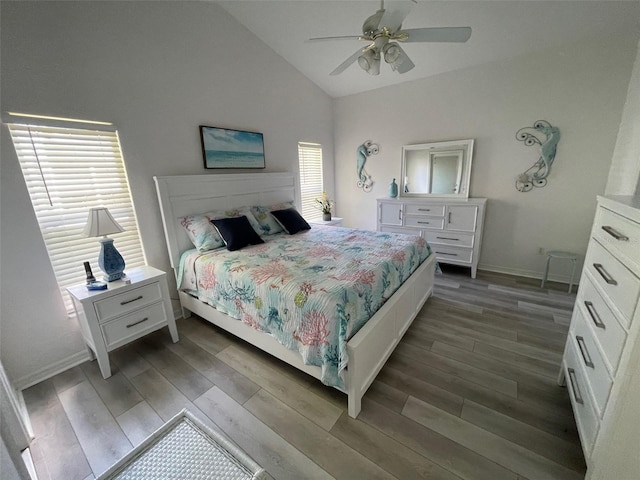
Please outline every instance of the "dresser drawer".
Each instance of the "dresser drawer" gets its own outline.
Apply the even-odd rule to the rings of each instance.
[[[566,382],[573,408],[574,414],[584,453],[586,458],[588,458],[598,430],[599,424],[598,417],[593,407],[591,398],[588,391],[587,383],[572,341],[568,341],[564,361]]]
[[[442,230],[444,227],[444,217],[413,216],[406,215],[404,221],[405,226],[414,227],[436,229]]]
[[[585,319],[582,315],[582,310],[579,308],[574,310],[574,317],[572,321],[572,327],[569,336],[577,354],[578,359],[581,363],[585,376],[594,397],[596,410],[601,413],[605,407],[611,388],[613,382],[599,350],[595,340]]]
[[[430,244],[434,244],[464,247],[473,247],[475,235],[455,232],[443,232],[425,231],[424,237]]]
[[[106,323],[101,326],[107,350],[111,350],[149,332],[167,323],[168,318],[163,301],[152,305]]]
[[[585,264],[588,272],[592,275],[598,285],[605,294],[609,303],[616,306],[623,316],[624,325],[629,326],[637,301],[640,290],[640,280],[619,261],[614,257],[601,245],[596,241],[591,241],[589,250]]]
[[[586,273],[582,277],[579,296],[577,302],[578,308],[582,309],[583,317],[590,326],[608,362],[612,376],[615,372],[619,362],[621,353],[625,343],[627,334],[616,319],[614,314],[593,284],[593,280],[590,274]]]
[[[424,205],[410,204],[406,204],[404,211],[405,215],[421,215],[440,216],[444,216],[445,210],[445,205]]]
[[[380,225],[378,231],[383,232],[391,233],[395,233],[409,235],[422,236],[422,231],[418,229],[412,228],[399,227],[384,225]]]
[[[432,245],[432,250],[436,255],[436,259],[446,263],[450,262],[457,263],[471,263],[473,256],[473,250],[440,245]]]
[[[99,323],[102,323],[111,319],[135,310],[160,300],[162,296],[159,282],[155,282],[142,287],[128,290],[127,291],[96,302],[94,303]]]
[[[600,207],[596,219],[593,233],[600,242],[615,254],[618,252],[640,264],[640,224],[630,220],[605,208]]]

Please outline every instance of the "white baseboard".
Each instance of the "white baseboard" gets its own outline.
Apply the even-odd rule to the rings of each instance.
[[[84,350],[71,355],[71,356],[49,365],[42,369],[19,378],[14,381],[15,388],[19,390],[23,390],[76,366],[90,359],[89,353],[85,348]]]
[[[481,270],[518,276],[527,278],[542,279],[544,273],[537,271],[513,268],[484,264],[478,264],[478,270]],[[570,275],[562,275],[548,274],[548,281],[569,284],[570,279]],[[579,272],[576,272],[576,276],[574,278],[574,285],[578,285],[579,279]]]

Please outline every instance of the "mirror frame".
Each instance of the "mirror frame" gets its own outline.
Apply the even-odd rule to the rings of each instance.
[[[435,142],[402,146],[402,158],[401,173],[400,196],[404,197],[455,198],[468,198],[469,194],[474,140],[472,139],[440,142]],[[463,150],[462,170],[458,193],[446,194],[419,193],[405,192],[407,176],[407,162],[408,152],[419,151],[425,151],[430,159],[434,153],[455,151],[458,150]]]

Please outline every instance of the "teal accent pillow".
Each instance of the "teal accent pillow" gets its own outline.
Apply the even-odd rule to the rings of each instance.
[[[232,251],[238,250],[249,245],[255,245],[264,243],[260,236],[258,235],[249,222],[246,216],[217,219],[211,221],[224,241],[226,245],[227,250]]]
[[[223,247],[225,244],[215,227],[211,224],[211,220],[225,218],[245,216],[256,233],[260,233],[263,230],[247,206],[243,207],[225,210],[219,210],[206,213],[186,216],[181,218],[180,222],[194,246],[198,251],[203,252]]]
[[[252,206],[251,211],[262,229],[258,231],[263,235],[269,235],[282,232],[283,230],[281,225],[276,220],[271,213],[274,210],[281,210],[291,208],[295,208],[294,202],[284,202],[282,203],[276,204],[269,206]]]
[[[272,211],[271,213],[280,224],[285,231],[290,235],[295,234],[301,231],[311,229],[310,225],[306,221],[294,208],[288,208],[290,209],[276,210]]]

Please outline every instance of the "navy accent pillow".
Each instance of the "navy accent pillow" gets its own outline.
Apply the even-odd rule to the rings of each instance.
[[[295,208],[287,208],[289,209],[271,211],[271,213],[287,233],[291,235],[302,231],[311,229],[310,225],[306,221],[298,212]]]
[[[227,250],[232,251],[238,250],[249,245],[255,245],[265,243],[256,232],[245,215],[239,217],[216,219],[210,221],[215,227],[226,244]]]

